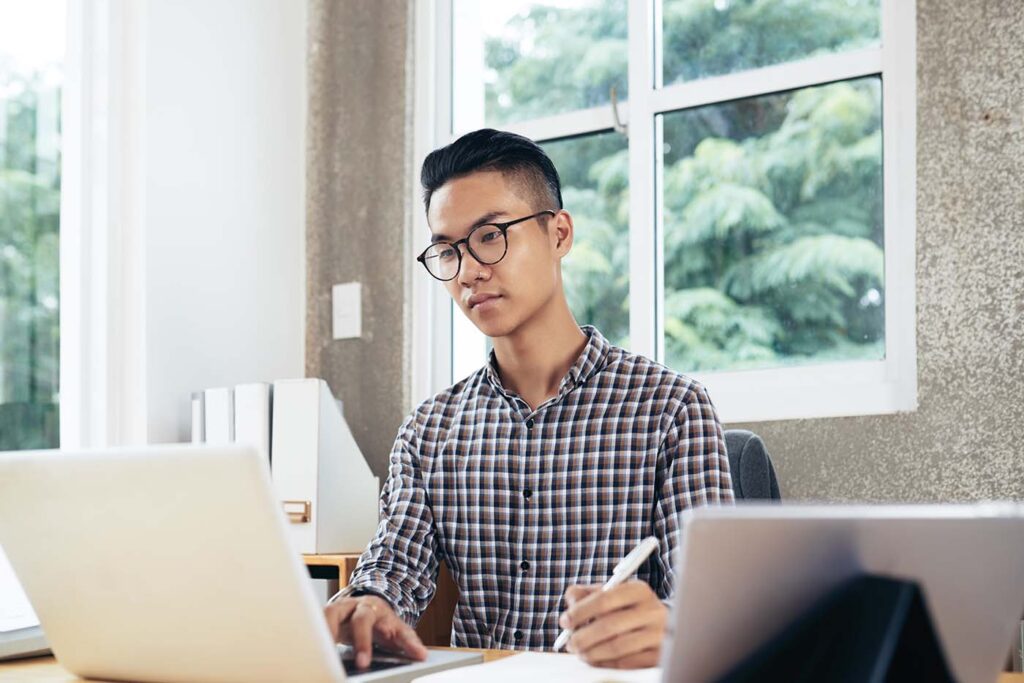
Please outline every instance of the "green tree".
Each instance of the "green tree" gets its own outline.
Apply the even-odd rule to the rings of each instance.
[[[629,306],[628,157],[625,138],[615,133],[551,142],[543,145],[559,172],[563,185],[563,203],[572,213],[578,229],[572,251],[564,263],[563,276],[568,299],[578,320],[595,325],[611,340],[619,344],[627,344],[629,331]]]
[[[823,360],[881,357],[884,350],[884,276],[881,171],[880,81],[875,77],[664,114],[663,218],[666,352],[668,363],[684,371],[745,368]],[[598,0],[582,8],[535,7],[509,22],[508,32],[487,42],[486,53],[491,74],[486,103],[488,122],[528,119],[606,102],[610,84],[623,90],[626,71],[625,2]],[[664,0],[664,82],[706,77],[864,45],[878,39],[878,0]],[[628,162],[624,138],[614,132],[543,144],[562,174],[566,207],[576,216],[577,242],[565,266],[568,297],[578,320],[595,324],[614,340],[625,343],[628,333]]]
[[[666,350],[671,364],[690,370],[751,367],[836,358],[878,358],[883,353],[883,279],[880,108],[879,80],[871,78],[670,114],[664,118],[666,135],[685,139],[673,146],[665,169]],[[693,309],[684,293],[709,286],[723,295],[721,310],[732,311],[729,316],[709,316],[708,305]],[[687,132],[713,113],[734,126],[685,148]],[[716,348],[729,351],[729,355],[694,352],[693,327]],[[751,128],[750,118],[765,120],[763,113],[783,112],[781,121],[770,121],[767,133]]]
[[[614,85],[621,97],[626,95],[627,41],[626,0],[595,0],[583,10],[536,5],[508,22],[501,36],[488,38],[485,43],[485,64],[494,74],[494,79],[485,89],[487,123],[495,125],[608,103],[610,88]]]
[[[54,140],[57,132],[41,130],[48,123],[55,123],[59,105],[59,93],[39,74],[20,74],[8,60],[0,64],[0,121],[4,125],[0,129],[0,450],[58,446],[58,416],[57,401],[59,366],[59,246],[60,171],[58,155],[48,155],[41,139]]]
[[[725,74],[804,58],[820,54],[863,47],[879,39],[879,0],[663,0],[663,70],[665,83]]]

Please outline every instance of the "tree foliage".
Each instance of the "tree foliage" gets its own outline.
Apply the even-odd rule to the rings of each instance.
[[[614,85],[622,97],[626,95],[627,43],[626,0],[595,0],[582,11],[537,4],[508,22],[500,36],[489,37],[485,43],[485,60],[487,68],[496,72],[497,78],[485,90],[488,123],[498,124],[600,105],[609,101],[609,90]]]
[[[662,233],[664,245],[664,325],[668,363],[684,371],[762,367],[814,361],[881,357],[884,347],[884,277],[880,82],[876,77],[854,80],[663,114]],[[625,1],[598,0],[581,8],[534,7],[510,22],[507,34],[488,40],[488,122],[528,119],[606,102],[609,85],[624,87],[626,68]],[[864,45],[878,37],[878,0],[664,0],[665,82],[716,75]],[[576,220],[576,243],[565,265],[565,283],[571,306],[580,321],[596,324],[615,341],[628,344],[629,312],[628,154],[624,136],[608,133],[543,143],[563,178],[565,204]]]
[[[44,131],[40,128],[56,121],[59,104],[58,94],[40,75],[18,73],[9,62],[0,65],[0,108],[0,223],[0,450],[57,446],[58,345],[59,237],[60,177],[56,149],[48,149],[45,141],[55,141],[56,130]]]
[[[666,83],[725,74],[799,59],[823,53],[862,47],[878,39],[878,0],[663,0],[664,71]]]

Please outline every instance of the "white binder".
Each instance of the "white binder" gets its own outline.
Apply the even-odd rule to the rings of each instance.
[[[326,382],[320,379],[277,380],[273,387],[272,450],[272,477],[275,490],[291,522],[290,533],[296,549],[303,554],[361,553],[374,535],[378,522],[378,480],[372,473],[357,445]]]
[[[270,462],[271,454],[271,387],[269,383],[257,382],[256,383],[240,384],[234,388],[234,443],[255,446],[266,462]]]
[[[234,442],[234,394],[231,388],[222,387],[205,390],[204,403],[204,422],[205,442],[212,445],[226,445]]]
[[[193,392],[190,399],[191,415],[191,442],[195,444],[201,444],[205,442],[205,392]]]

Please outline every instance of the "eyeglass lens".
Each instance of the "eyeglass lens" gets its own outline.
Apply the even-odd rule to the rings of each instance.
[[[501,260],[507,251],[507,240],[503,231],[495,226],[483,225],[474,229],[469,235],[467,246],[471,256],[483,264],[491,265]],[[457,276],[461,259],[459,248],[450,243],[440,242],[433,245],[425,252],[423,261],[431,275],[442,280],[450,280]]]

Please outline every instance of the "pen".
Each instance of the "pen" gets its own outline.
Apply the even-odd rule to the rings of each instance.
[[[659,548],[659,540],[652,536],[644,539],[624,558],[615,566],[611,577],[602,587],[601,591],[607,591],[617,586],[634,574],[655,549]],[[572,632],[569,628],[561,631],[553,646],[554,651],[559,651],[569,642]]]

